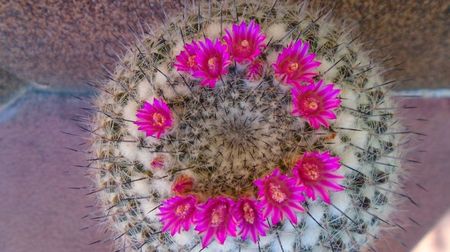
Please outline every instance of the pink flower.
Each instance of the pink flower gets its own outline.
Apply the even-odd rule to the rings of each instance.
[[[257,242],[260,235],[265,237],[266,231],[269,228],[265,220],[262,215],[261,206],[259,202],[254,199],[248,198],[242,198],[234,205],[234,215],[237,221],[237,223],[240,229],[240,234],[243,240],[246,240],[249,233],[253,242]]]
[[[194,40],[191,44],[187,43],[184,46],[184,50],[180,52],[181,53],[176,56],[176,62],[174,65],[177,70],[177,71],[184,72],[192,74],[194,71],[198,69],[196,58],[197,57],[197,53],[199,49],[198,45]]]
[[[342,191],[344,188],[336,182],[343,179],[344,177],[333,172],[340,168],[340,158],[331,156],[328,151],[321,153],[317,151],[312,152],[305,152],[300,160],[296,164],[293,169],[293,174],[301,185],[305,186],[305,192],[307,196],[314,200],[316,199],[316,193],[318,193],[327,204],[330,204],[330,198],[327,189],[331,189],[333,191]]]
[[[162,100],[154,98],[153,105],[146,101],[140,110],[138,110],[136,115],[138,119],[135,123],[138,127],[138,129],[145,132],[147,136],[155,136],[158,138],[170,128],[172,127],[173,123],[172,114],[170,109],[166,103]]]
[[[313,82],[313,77],[317,75],[317,73],[315,70],[320,64],[320,62],[314,60],[316,55],[312,53],[308,53],[309,47],[309,43],[304,43],[300,40],[295,42],[291,42],[278,56],[277,61],[273,65],[275,76],[277,78],[282,82],[286,84],[295,85],[299,85],[305,82]]]
[[[255,81],[261,79],[264,70],[264,66],[262,61],[257,59],[258,60],[255,60],[247,67],[246,78],[252,81]]]
[[[294,178],[291,178],[285,175],[281,174],[279,168],[275,168],[271,174],[262,179],[258,179],[254,183],[258,188],[258,196],[264,208],[263,217],[267,218],[270,214],[272,223],[276,224],[282,220],[286,213],[288,219],[293,223],[297,223],[297,217],[294,211],[305,211],[301,205],[304,200],[302,193],[303,191],[303,187],[297,184]]]
[[[329,119],[336,119],[336,115],[333,111],[340,106],[340,99],[336,96],[340,93],[340,89],[333,89],[334,85],[330,84],[323,86],[323,82],[322,80],[316,83],[312,83],[305,86],[297,86],[291,89],[293,108],[292,114],[307,119],[312,128],[317,129],[322,125],[329,128]]]
[[[215,198],[211,198],[206,202],[199,206],[199,209],[196,214],[194,220],[196,226],[195,229],[200,233],[205,233],[202,239],[202,246],[205,247],[210,243],[215,236],[216,236],[220,244],[224,243],[228,235],[235,237],[236,235],[236,223],[232,215],[232,210],[234,203],[232,199],[220,196]]]
[[[187,231],[188,231],[193,220],[196,209],[197,199],[193,196],[190,195],[185,197],[177,196],[165,200],[159,208],[160,212],[159,214],[160,220],[163,224],[162,232],[169,231],[172,236],[176,233],[180,233],[182,228]]]
[[[226,46],[222,45],[220,41],[216,39],[213,43],[208,37],[204,42],[202,41],[198,42],[198,47],[196,59],[198,67],[193,73],[193,76],[201,79],[200,84],[204,86],[214,87],[218,79],[223,75],[228,73],[228,67],[230,63],[229,56],[226,50]]]
[[[150,164],[152,168],[156,169],[160,169],[164,168],[165,164],[165,157],[162,155],[157,155],[151,162],[151,164]]]
[[[191,192],[194,184],[194,182],[192,178],[186,175],[179,175],[175,180],[172,185],[172,190],[175,194],[180,195],[187,194],[185,193]]]
[[[249,63],[255,59],[261,54],[262,50],[265,46],[264,39],[265,41],[265,36],[261,32],[260,26],[252,20],[248,26],[244,21],[239,25],[233,24],[232,31],[231,33],[227,28],[224,38],[227,45],[229,54],[231,55],[236,62],[245,64]]]

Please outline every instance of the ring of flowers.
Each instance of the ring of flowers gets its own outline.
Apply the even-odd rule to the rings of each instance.
[[[306,197],[316,201],[318,195],[326,204],[330,204],[329,190],[337,192],[345,189],[339,183],[344,177],[336,173],[340,166],[340,159],[327,152],[312,151],[304,153],[291,170],[291,175],[282,174],[279,168],[274,168],[270,174],[253,182],[258,192],[256,196],[243,195],[236,200],[226,196],[216,196],[201,202],[196,195],[188,193],[193,185],[193,180],[186,176],[180,176],[173,182],[172,191],[176,195],[163,201],[159,209],[160,220],[163,225],[162,231],[168,231],[172,235],[191,228],[193,223],[197,232],[202,235],[202,244],[205,248],[215,237],[222,245],[228,236],[235,237],[239,235],[244,241],[248,236],[255,244],[260,236],[264,236],[270,225],[274,225],[286,218],[293,223],[297,223],[297,212],[304,212],[302,204]],[[267,70],[264,61],[259,57],[267,47],[266,38],[258,24],[253,21],[233,25],[231,30],[226,29],[223,38],[212,41],[208,38],[184,44],[184,48],[176,57],[174,65],[177,71],[197,80],[206,88],[214,88],[217,82],[227,73],[231,64],[238,65],[245,70],[247,81],[259,81]],[[291,89],[292,107],[292,115],[305,119],[312,128],[329,127],[330,120],[336,119],[335,110],[340,106],[339,91],[333,83],[325,85],[315,69],[320,65],[315,54],[309,52],[309,44],[297,39],[282,50],[272,68],[275,79]],[[166,101],[156,98],[151,102],[145,102],[137,112],[136,126],[148,136],[159,139],[174,125],[172,112]],[[162,166],[164,159],[156,158],[152,161],[152,167]]]

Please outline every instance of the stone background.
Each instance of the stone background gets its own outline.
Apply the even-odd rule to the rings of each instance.
[[[121,48],[118,38],[126,44],[134,38],[130,28],[139,31],[141,27],[154,27],[163,20],[164,15],[175,15],[179,13],[183,3],[192,1],[180,0],[176,1],[152,0],[139,1],[83,0],[74,1],[56,0],[38,0],[33,2],[20,0],[0,0],[0,67],[22,79],[42,85],[60,89],[64,88],[77,89],[85,88],[84,82],[101,78],[102,66],[110,68],[114,60],[115,52],[120,52]],[[403,80],[408,79],[412,80],[400,84],[397,88],[438,87],[447,87],[450,74],[448,70],[450,55],[449,47],[450,11],[450,2],[446,0],[397,0],[393,1],[375,0],[351,0],[329,1],[311,0],[311,4],[316,7],[333,8],[335,18],[352,21],[360,28],[362,41],[368,41],[368,47],[376,50],[376,54],[382,58],[392,56],[391,64],[399,64],[403,71],[392,72],[392,77]],[[4,94],[14,92],[11,82],[0,82]]]

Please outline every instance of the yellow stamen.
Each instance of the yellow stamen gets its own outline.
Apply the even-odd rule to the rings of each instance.
[[[243,48],[245,48],[249,47],[249,43],[248,40],[243,40],[240,42],[240,46]]]
[[[317,99],[313,98],[308,98],[303,101],[303,109],[304,109],[310,112],[312,111],[316,111],[319,107],[319,101]]]
[[[154,124],[158,126],[163,126],[165,122],[166,119],[165,118],[161,113],[154,113],[152,117],[153,121]]]
[[[215,57],[213,57],[209,59],[207,63],[208,63],[208,67],[211,71],[212,70],[216,67],[217,63],[217,58]]]
[[[309,100],[308,107],[308,108],[312,110],[316,110],[318,108],[318,104],[315,100],[311,100],[310,102]]]
[[[185,217],[190,208],[190,206],[187,202],[186,204],[183,204],[177,207],[175,211],[175,214],[180,217]]]
[[[273,200],[279,203],[281,203],[287,199],[286,194],[280,190],[281,186],[279,185],[275,185],[271,183],[269,185],[269,191],[271,195],[270,196],[272,199]]]
[[[312,181],[316,181],[319,179],[320,175],[319,168],[316,164],[310,163],[304,163],[303,166],[304,171],[304,175],[310,180]]]
[[[251,224],[253,224],[255,220],[255,215],[254,210],[247,202],[243,204],[244,219],[245,221]]]
[[[211,219],[210,224],[213,226],[219,226],[224,220],[224,211],[225,206],[220,206],[218,207],[213,209],[211,216]]]
[[[187,65],[190,67],[191,67],[195,66],[196,62],[195,63],[196,55],[192,55],[188,57]]]
[[[299,64],[296,62],[291,62],[288,66],[288,70],[289,72],[293,72],[299,69]]]

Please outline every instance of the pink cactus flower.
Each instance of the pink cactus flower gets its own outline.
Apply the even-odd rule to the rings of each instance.
[[[339,107],[341,102],[339,98],[337,97],[340,92],[340,89],[334,89],[334,84],[323,85],[323,80],[303,86],[297,86],[291,89],[293,107],[292,114],[306,119],[313,129],[318,129],[322,125],[329,128],[329,119],[336,119],[335,109]]]
[[[337,183],[345,177],[334,172],[341,167],[339,157],[331,156],[328,151],[322,153],[317,151],[313,152],[305,152],[300,160],[296,164],[293,169],[293,174],[301,185],[305,186],[305,192],[308,197],[314,200],[316,199],[316,193],[318,193],[325,203],[330,204],[330,198],[328,193],[328,189],[337,192],[345,189]]]
[[[193,220],[196,210],[197,199],[193,195],[185,196],[184,197],[176,196],[165,200],[159,208],[160,214],[159,212],[160,220],[163,224],[162,232],[169,231],[172,236],[177,233],[180,233],[182,228],[187,231],[189,230]]]
[[[197,53],[199,50],[198,44],[194,41],[191,43],[186,43],[184,46],[184,50],[179,53],[176,57],[176,61],[174,65],[177,70],[177,71],[184,72],[191,74],[196,70],[198,69],[196,58],[197,57]]]
[[[192,178],[192,177],[185,175],[179,175],[175,180],[172,185],[172,191],[177,195],[183,195],[192,191],[194,185],[194,181]]]
[[[276,224],[283,219],[285,214],[292,223],[297,223],[296,211],[303,212],[304,210],[301,204],[304,200],[303,193],[304,188],[296,183],[295,179],[282,174],[278,168],[275,168],[271,174],[262,179],[259,179],[254,182],[258,189],[258,197],[261,202],[264,209],[263,214],[264,218],[271,216],[271,223]]]
[[[252,20],[248,26],[244,21],[238,25],[233,23],[232,31],[225,30],[226,34],[224,37],[224,41],[226,42],[230,56],[238,63],[247,64],[251,62],[257,58],[261,53],[263,48],[266,46],[264,42],[265,38],[264,34],[262,34],[260,26]]]
[[[153,169],[160,169],[164,168],[166,163],[165,158],[163,155],[158,155],[154,158],[153,159],[150,164]]]
[[[254,199],[248,198],[242,198],[235,204],[233,213],[237,221],[238,226],[240,230],[241,239],[246,240],[248,235],[250,234],[251,240],[256,243],[260,236],[265,236],[266,232],[269,228],[262,214],[262,208],[259,202]]]
[[[215,40],[213,43],[210,39],[206,38],[205,41],[198,42],[198,47],[196,59],[198,68],[193,72],[193,76],[197,78],[201,79],[200,85],[205,86],[209,86],[210,88],[214,88],[216,83],[221,76],[228,73],[228,67],[231,62],[225,45],[223,45],[219,40]]]
[[[202,240],[202,246],[205,247],[216,237],[220,244],[223,244],[228,236],[236,237],[236,224],[235,220],[232,215],[232,211],[234,203],[232,199],[222,196],[218,196],[220,197],[211,198],[206,202],[199,206],[199,209],[196,214],[194,220],[196,226],[195,228],[200,234],[204,233]]]
[[[290,43],[278,56],[277,61],[273,65],[275,76],[280,81],[285,84],[292,85],[300,85],[303,83],[309,83],[313,82],[313,77],[317,75],[316,68],[320,65],[320,61],[315,61],[315,53],[308,53],[309,47],[309,43],[304,43],[300,40]]]
[[[264,63],[260,60],[257,59],[248,65],[246,72],[246,78],[251,81],[255,81],[261,79],[262,76],[264,71]]]
[[[173,124],[173,120],[171,111],[167,104],[162,100],[155,98],[152,104],[145,102],[143,106],[138,110],[136,115],[138,119],[135,123],[138,127],[138,129],[145,132],[147,136],[155,136],[159,139]]]

